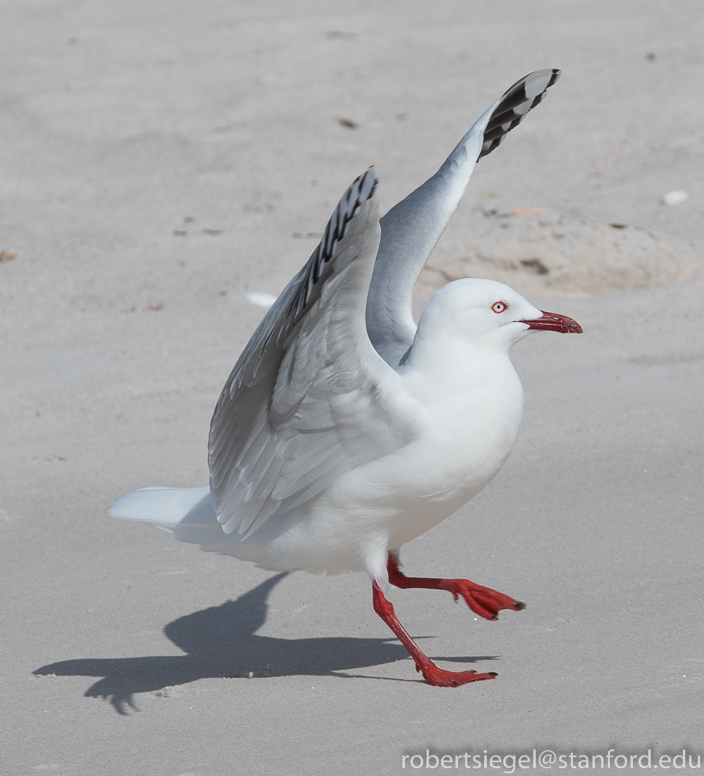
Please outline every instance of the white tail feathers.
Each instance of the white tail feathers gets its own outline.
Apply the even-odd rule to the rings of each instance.
[[[213,508],[209,486],[188,489],[164,487],[149,487],[124,494],[107,510],[108,517],[120,519],[145,522],[170,533],[179,541],[200,545],[202,550],[231,555],[246,560],[258,562],[260,551],[255,542],[244,542],[242,537],[237,534],[225,534]],[[261,540],[266,542],[267,536],[262,534]]]
[[[106,510],[110,518],[140,521],[150,523],[158,528],[172,532],[179,525],[201,525],[213,523],[217,526],[217,520],[212,505],[209,486],[189,489],[164,487],[149,487],[124,494]]]

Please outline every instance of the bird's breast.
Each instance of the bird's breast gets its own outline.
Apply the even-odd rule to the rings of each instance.
[[[445,385],[429,392],[427,383],[422,387],[426,397],[418,399],[417,433],[411,441],[399,449],[348,473],[328,493],[325,507],[345,514],[361,532],[373,527],[387,527],[391,547],[397,547],[423,533],[456,511],[481,490],[497,473],[508,456],[516,438],[522,414],[523,394],[519,379],[511,367],[492,379],[458,383],[454,386]]]
[[[416,481],[423,483],[431,498],[454,498],[470,490],[469,499],[496,474],[508,456],[516,439],[523,409],[523,392],[517,376],[512,380],[486,385],[475,385],[469,390],[446,396],[444,401],[436,403],[430,416],[431,422],[425,425],[409,453],[415,456]]]

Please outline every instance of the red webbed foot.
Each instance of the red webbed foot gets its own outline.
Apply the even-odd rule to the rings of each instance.
[[[478,673],[474,671],[453,672],[442,669],[431,662],[422,668],[417,665],[417,670],[422,673],[423,677],[430,685],[440,687],[455,687],[478,681],[493,679],[498,675],[494,672],[484,673]]]
[[[374,610],[390,628],[399,640],[405,646],[415,663],[416,669],[430,685],[441,687],[456,687],[473,682],[495,678],[497,674],[492,672],[480,674],[474,671],[453,672],[442,669],[435,665],[420,649],[397,618],[392,605],[386,598],[378,585],[373,582],[373,598]]]
[[[389,553],[387,569],[390,584],[403,589],[424,589],[445,590],[451,593],[457,602],[460,595],[474,613],[489,620],[497,620],[499,611],[503,609],[510,609],[517,611],[525,608],[525,604],[490,588],[484,587],[465,579],[450,579],[407,577],[400,569],[400,565],[397,554]]]
[[[498,612],[504,609],[519,611],[525,608],[525,604],[490,588],[484,587],[465,579],[445,579],[440,581],[438,587],[451,593],[457,602],[461,596],[473,612],[487,619],[494,620],[498,619]]]

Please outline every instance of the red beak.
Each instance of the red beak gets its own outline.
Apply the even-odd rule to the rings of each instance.
[[[583,329],[578,323],[569,317],[554,313],[541,311],[543,314],[541,318],[521,321],[529,326],[530,329],[556,331],[562,333],[582,333]]]

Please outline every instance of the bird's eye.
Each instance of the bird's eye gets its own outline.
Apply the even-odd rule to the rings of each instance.
[[[506,303],[502,301],[498,301],[493,304],[491,309],[498,314],[503,313],[509,307]]]

